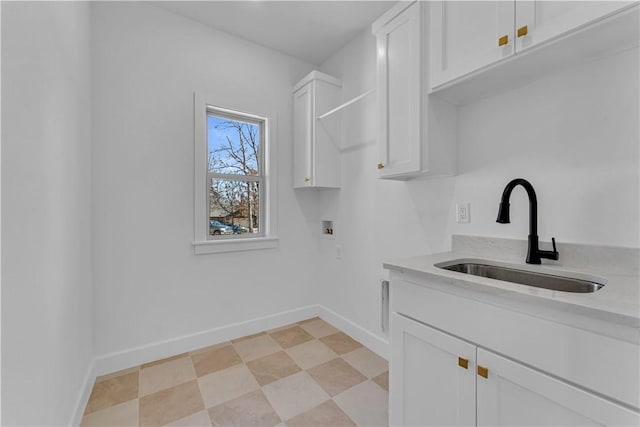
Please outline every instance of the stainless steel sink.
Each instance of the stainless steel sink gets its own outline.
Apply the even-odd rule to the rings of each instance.
[[[444,263],[436,264],[436,267],[452,271],[509,282],[530,286],[558,291],[578,293],[589,293],[596,292],[605,285],[596,281],[572,277],[536,272],[501,266],[466,261],[464,262]]]

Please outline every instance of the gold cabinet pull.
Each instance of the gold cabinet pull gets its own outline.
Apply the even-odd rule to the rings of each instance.
[[[498,46],[500,46],[507,45],[509,41],[508,35],[504,35],[498,39]]]
[[[488,368],[478,365],[477,368],[477,374],[485,379],[488,378]]]
[[[378,163],[377,168],[378,169],[383,169],[384,167],[385,166],[381,163]]]
[[[519,38],[527,35],[528,33],[528,29],[527,25],[525,25],[517,29],[517,37]]]
[[[458,357],[458,365],[463,368],[466,369],[468,369],[468,359],[462,358],[463,357]]]
[[[304,178],[304,182],[309,182],[310,180],[310,178],[306,177]]]

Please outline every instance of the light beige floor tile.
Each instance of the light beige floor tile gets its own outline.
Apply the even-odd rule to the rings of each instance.
[[[337,354],[323,343],[317,340],[313,340],[290,348],[286,350],[290,357],[303,369],[308,369],[314,366],[324,363],[337,357]]]
[[[294,326],[286,329],[275,332],[270,334],[283,348],[287,348],[304,343],[313,339],[313,336],[312,336],[299,326],[295,325]]]
[[[165,426],[167,427],[211,427],[212,424],[207,411],[204,410],[180,419],[170,423]]]
[[[246,336],[239,338],[231,340],[231,343],[236,343],[240,342],[257,337],[266,334],[266,331],[261,331],[263,332],[260,332]]]
[[[192,356],[203,353],[213,350],[228,346],[231,344],[231,341],[227,341],[209,346],[191,351],[189,354]]]
[[[310,318],[297,322],[298,325],[302,325],[302,324],[314,321],[321,318],[317,317]]]
[[[347,415],[359,425],[364,426],[388,426],[388,394],[382,388],[370,381],[366,381],[354,387],[353,387],[334,397],[334,400]]]
[[[95,383],[84,414],[88,414],[103,409],[134,399],[138,397],[138,371],[136,371],[104,380]]]
[[[242,363],[241,359],[231,344],[220,347],[216,347],[206,351],[194,353],[191,355],[196,373],[198,377],[229,368],[230,367]]]
[[[198,381],[202,397],[207,408],[218,405],[225,402],[260,388],[258,384],[246,365],[242,364],[198,378]]]
[[[209,409],[209,414],[214,426],[263,427],[269,427],[274,426],[281,422],[280,418],[275,412],[261,390],[260,389],[242,396]]]
[[[341,357],[363,374],[369,378],[375,377],[388,370],[388,364],[386,360],[365,347],[362,347],[347,354],[343,354]]]
[[[316,407],[287,421],[286,423],[288,427],[316,427],[339,426],[357,426],[337,405],[333,400],[329,400]]]
[[[318,338],[333,334],[340,331],[334,327],[320,318],[316,318],[304,323],[300,323],[300,327],[316,338]]]
[[[286,420],[291,418],[312,408],[329,399],[329,397],[326,393],[306,372],[303,371],[298,373],[274,382],[263,387],[262,389],[271,404],[281,419]]]
[[[261,386],[293,374],[301,370],[299,366],[283,351],[282,351],[251,361],[246,364],[253,374],[258,382]]]
[[[381,387],[386,391],[388,392],[389,390],[389,375],[388,371],[385,372],[373,378],[372,381],[379,385]]]
[[[163,425],[170,427],[238,425],[247,426],[319,426],[386,425],[388,398],[388,366],[385,360],[317,317],[300,322],[175,356],[99,377],[93,390],[81,426],[96,426]],[[310,372],[300,372],[301,367]]]
[[[182,357],[175,359],[165,359],[167,362],[160,364],[155,364],[145,368],[144,365],[140,372],[140,397],[149,394],[181,384],[196,378],[195,372],[191,358],[188,354]]]
[[[81,423],[81,427],[126,426],[138,426],[138,399],[134,399],[102,410],[100,410],[84,416]]]
[[[139,426],[162,426],[190,415],[203,410],[204,406],[196,379],[192,381],[139,398]]]
[[[233,345],[236,351],[245,362],[259,358],[282,350],[279,344],[269,335],[263,334],[253,338],[234,343]]]
[[[97,382],[113,378],[122,375],[139,371],[140,370],[140,366],[137,366],[133,367],[118,371],[100,376],[96,377],[96,382]]]
[[[362,347],[362,344],[354,340],[343,332],[339,332],[337,333],[320,338],[320,340],[334,351],[339,354],[343,354],[348,353]]]
[[[265,331],[269,334],[270,334],[284,330],[285,330],[297,325],[297,323],[294,323],[285,325],[275,328]]]
[[[143,364],[140,368],[141,369],[148,368],[157,365],[165,363],[188,356],[188,353],[183,353],[181,354],[175,355],[173,356]]]
[[[312,368],[307,371],[311,376],[330,396],[334,396],[366,380],[367,378],[342,359],[338,358],[333,360]]]

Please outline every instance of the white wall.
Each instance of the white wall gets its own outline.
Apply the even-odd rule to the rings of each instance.
[[[343,142],[348,148],[342,154],[343,188],[338,192],[325,192],[323,201],[324,217],[337,220],[336,241],[322,241],[322,257],[330,267],[325,270],[327,287],[321,299],[323,304],[380,336],[380,279],[387,276],[380,265],[384,259],[448,250],[452,234],[466,234],[526,239],[528,232],[528,202],[523,189],[515,189],[511,199],[511,225],[496,224],[495,220],[502,190],[510,179],[521,177],[531,180],[537,192],[539,205],[539,235],[543,242],[555,235],[556,241],[639,247],[639,168],[638,51],[637,47],[549,75],[514,90],[459,107],[458,175],[451,178],[402,182],[376,179],[377,149],[375,143],[377,124],[373,97],[345,112],[343,118]],[[342,78],[344,101],[375,86],[375,38],[366,30],[322,65],[320,70]],[[471,202],[471,224],[456,224],[454,214],[455,203]],[[342,246],[342,260],[336,259],[335,245]]]
[[[632,247],[639,247],[639,139],[639,55],[635,48],[558,72],[518,89],[459,108],[459,175],[456,180],[454,202],[471,201],[471,224],[455,224],[450,215],[449,228],[453,233],[525,238],[528,233],[528,204],[525,191],[515,189],[511,200],[511,225],[496,224],[497,208],[502,190],[509,179],[521,176],[531,181],[538,194],[539,238],[549,241],[553,235],[557,241]]]
[[[2,2],[2,275],[2,425],[66,425],[82,388],[92,354],[90,232],[90,191],[89,8],[87,3],[54,3]]]
[[[326,263],[325,271],[319,300],[322,304],[370,331],[384,337],[380,328],[380,280],[387,276],[381,266],[384,258],[409,256],[426,252],[438,248],[437,243],[445,238],[441,226],[425,227],[422,221],[423,214],[435,215],[441,225],[445,218],[437,212],[442,209],[435,206],[422,206],[417,204],[410,187],[403,183],[377,179],[378,148],[376,139],[378,126],[375,94],[343,110],[342,155],[342,189],[324,191],[321,205],[324,218],[336,220],[335,240],[321,240],[321,262]],[[375,87],[376,77],[375,39],[368,30],[361,33],[339,52],[322,65],[320,70],[343,79],[343,100],[348,100]],[[335,246],[341,246],[341,259],[337,259]],[[434,185],[426,183],[428,189]]]
[[[311,65],[220,32],[145,3],[103,2],[92,5],[93,180],[94,230],[93,234],[95,351],[97,355],[121,351],[315,303],[313,292],[318,243],[310,236],[318,231],[315,223],[316,197],[312,194],[292,191],[292,86],[312,69]],[[193,255],[193,91],[205,89],[241,99],[251,97],[272,105],[277,117],[277,188],[279,248],[240,253]]]

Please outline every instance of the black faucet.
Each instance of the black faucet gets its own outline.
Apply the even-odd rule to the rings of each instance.
[[[552,238],[553,251],[541,250],[540,251],[537,232],[537,199],[535,191],[532,185],[525,179],[519,178],[513,180],[507,184],[502,195],[497,220],[498,223],[510,223],[509,205],[509,201],[512,190],[518,185],[523,186],[527,193],[529,198],[530,210],[529,224],[528,249],[526,263],[533,264],[541,264],[541,259],[543,258],[555,260],[559,260],[559,254],[556,249],[555,238]]]

